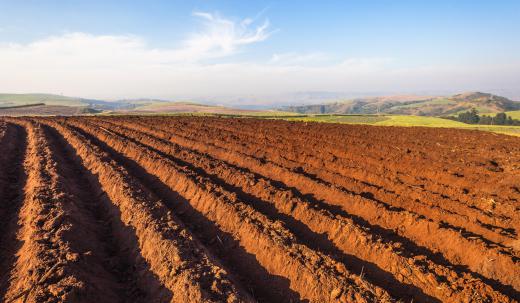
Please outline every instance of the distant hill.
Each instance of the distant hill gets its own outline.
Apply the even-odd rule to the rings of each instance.
[[[0,107],[0,110],[9,109],[19,109],[32,107],[39,106],[45,106],[45,103],[31,103],[33,104],[18,105],[10,106]]]
[[[520,110],[520,102],[512,101],[504,97],[486,93],[476,92],[470,92],[446,97],[405,95],[343,99],[346,101],[330,102],[320,101],[313,105],[289,106],[280,109],[284,112],[269,110],[237,108],[234,106],[211,105],[192,102],[175,102],[167,100],[143,98],[139,99],[127,99],[115,101],[108,101],[48,94],[0,94],[0,115],[23,115],[44,114],[71,115],[106,112],[124,114],[196,113],[259,115],[302,114],[382,114],[434,116],[454,115],[475,108],[481,113],[511,112]],[[301,100],[307,102],[310,98],[339,97],[340,93],[313,93],[300,93]]]
[[[125,102],[112,102],[99,100],[48,94],[0,94],[0,115],[20,116],[23,115],[69,115],[90,114],[99,113],[106,110],[116,110],[124,108],[134,108],[135,105]]]
[[[494,113],[498,112],[520,110],[520,102],[516,102],[503,97],[481,92],[469,92],[448,97],[409,96],[396,96],[365,98],[360,98],[338,102],[310,105],[283,107],[284,111],[294,112],[304,114],[376,114],[380,113],[406,115],[431,116],[440,116],[456,114],[462,112],[475,108],[481,113]]]
[[[279,113],[275,111],[267,111],[243,109],[212,105],[201,104],[193,102],[168,102],[160,101],[154,103],[141,105],[131,110],[118,111],[118,113],[141,114],[166,113],[164,114],[175,113],[189,113],[212,114],[235,115],[263,115],[261,114],[267,115],[271,114],[275,115]]]
[[[152,101],[145,102],[144,100],[128,101],[124,100],[120,101],[107,101],[66,96],[49,94],[0,94],[0,107],[6,107],[23,106],[43,103],[48,106],[86,107],[101,110],[106,110],[129,109],[134,108],[143,104],[150,104]],[[155,102],[158,100],[152,100]]]
[[[71,97],[57,95],[47,94],[0,94],[0,107],[17,106],[26,105],[38,103],[44,103],[47,105],[72,106],[88,106],[90,100],[86,99]]]
[[[136,114],[171,113],[204,113],[227,114],[254,114],[259,111],[238,109],[221,106],[207,105],[190,102],[174,102],[165,100],[144,98],[138,99],[127,99],[115,101],[107,101],[64,96],[48,94],[0,94],[0,115],[73,115],[104,112]]]
[[[78,115],[93,114],[100,113],[100,111],[92,108],[79,106],[67,106],[55,105],[36,104],[32,105],[19,106],[5,107],[0,107],[0,116],[52,116],[56,115],[71,116]]]

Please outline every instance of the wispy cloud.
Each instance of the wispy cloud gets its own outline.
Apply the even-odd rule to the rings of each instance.
[[[194,12],[193,15],[203,20],[203,27],[201,31],[191,35],[183,44],[183,48],[177,51],[178,57],[198,59],[213,58],[228,56],[237,52],[241,46],[252,44],[266,40],[272,33],[269,29],[270,25],[269,20],[265,19],[261,24],[255,25],[255,19],[246,18],[237,22],[225,18],[216,13],[198,12]]]

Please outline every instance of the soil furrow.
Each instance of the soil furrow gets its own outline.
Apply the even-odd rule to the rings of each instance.
[[[385,198],[383,203],[398,207],[405,206],[399,203],[400,200],[409,201],[414,201],[405,204],[414,207],[408,210],[419,210],[421,215],[427,214],[428,217],[442,219],[452,226],[463,226],[463,230],[469,229],[468,236],[478,236],[489,242],[495,242],[490,244],[501,247],[511,252],[511,243],[515,243],[515,231],[505,227],[511,225],[511,220],[505,220],[502,227],[495,225],[498,223],[496,217],[490,222],[486,223],[486,218],[481,217],[477,217],[472,220],[465,216],[461,216],[455,217],[442,209],[436,211],[435,206],[429,206],[430,200],[422,208],[417,196],[412,199],[402,199],[398,200],[390,198]],[[270,161],[280,165],[317,181],[324,181],[321,183],[331,183],[348,184],[349,190],[352,186],[352,183],[347,181],[345,177],[338,177],[333,173],[321,170],[319,174],[327,176],[334,176],[332,182],[327,182],[317,177],[315,173],[306,173],[304,168],[299,165],[290,165],[287,168],[287,161],[280,160],[280,155],[268,158]],[[261,160],[265,159],[265,156],[255,154],[256,148],[252,151],[247,148],[251,148],[251,144],[229,144],[223,145],[221,140],[210,139],[206,136],[205,140],[206,142],[215,144],[220,147],[230,148],[242,154],[253,155]],[[356,191],[348,190],[355,194],[362,195],[369,195],[373,199],[377,197],[377,192],[372,189],[366,191],[360,190]],[[199,134],[188,137],[192,139],[199,137]],[[492,239],[481,236],[485,235]],[[504,242],[507,247],[500,243]],[[257,143],[252,143],[253,146]]]
[[[176,135],[174,140],[183,145],[211,155],[223,160],[252,170],[273,179],[284,183],[316,198],[341,207],[349,213],[363,218],[372,224],[381,226],[386,229],[395,230],[396,234],[401,235],[436,252],[440,252],[453,264],[467,266],[472,271],[492,280],[497,280],[496,287],[508,289],[508,285],[513,286],[517,292],[520,288],[520,281],[515,278],[515,272],[518,272],[519,262],[515,257],[503,253],[498,249],[487,244],[480,237],[467,238],[457,230],[449,226],[426,220],[410,212],[391,208],[361,196],[357,196],[330,185],[319,183],[312,179],[289,170],[269,161],[262,160],[205,142],[199,142]]]
[[[110,216],[110,202],[104,193],[100,193],[100,185],[95,178],[82,164],[74,150],[62,136],[53,128],[44,125],[43,130],[53,150],[52,156],[58,164],[57,168],[62,182],[73,200],[81,203],[76,203],[81,216],[76,224],[80,224],[82,237],[86,237],[85,231],[91,230],[92,236],[85,239],[90,245],[97,244],[85,253],[90,257],[97,258],[102,267],[111,275],[111,289],[117,293],[120,302],[127,302],[131,300],[135,302],[143,301],[147,296],[146,290],[140,288],[136,268],[132,262],[132,255],[127,253],[132,249],[124,246],[124,242],[119,240],[120,230],[124,229],[123,224],[119,218]],[[95,281],[105,287],[110,286],[107,281]],[[85,260],[89,263],[93,261]]]
[[[363,183],[344,175],[324,169],[322,161],[315,166],[322,169],[309,169],[305,167],[311,162],[306,158],[301,160],[301,162],[295,162],[291,160],[283,160],[281,155],[278,153],[272,154],[267,158],[287,168],[296,171],[300,168],[305,175],[311,176],[318,181],[323,181],[341,186],[358,195],[369,195],[378,200],[382,201],[395,207],[401,207],[440,222],[444,222],[477,235],[505,249],[510,249],[506,246],[514,242],[515,237],[509,233],[505,226],[510,226],[510,220],[503,223],[502,227],[497,226],[496,218],[488,220],[489,216],[482,216],[469,207],[461,216],[458,212],[450,211],[454,208],[446,209],[442,208],[437,205],[432,205],[432,200],[430,195],[424,193],[420,195],[415,193],[413,197],[404,197],[381,190],[381,187],[367,186]],[[151,127],[146,127],[147,131],[157,133],[163,138],[168,138],[171,136],[159,130],[155,130]],[[246,151],[239,147],[238,151],[251,155],[251,149],[259,143],[252,143],[247,146],[250,149]],[[137,126],[122,121],[120,124],[133,128]],[[217,140],[211,139],[204,139],[208,142],[215,143]],[[239,146],[236,144],[228,144],[231,146]],[[427,199],[428,203],[420,202]],[[268,146],[262,150],[270,149]],[[340,173],[341,169],[336,171]],[[277,161],[274,159],[282,159]]]
[[[159,200],[131,176],[124,168],[119,166],[104,152],[80,134],[60,124],[46,121],[58,130],[74,148],[86,167],[99,177],[99,182],[108,197],[115,205],[113,212],[119,212],[122,221],[135,231],[136,238],[127,240],[135,243],[137,249],[135,261],[143,288],[152,294],[146,301],[163,302],[167,301],[178,302],[246,302],[251,300],[245,292],[241,291],[229,277],[227,273],[208,254],[197,242],[172,213],[165,208]],[[119,236],[124,239],[130,237],[126,233]],[[145,271],[142,267],[150,269]]]
[[[252,253],[256,255],[258,260],[271,272],[287,277],[290,281],[290,286],[300,294],[301,298],[313,301],[333,301],[337,299],[355,301],[389,300],[388,295],[381,289],[371,285],[359,277],[348,272],[344,266],[319,253],[299,244],[291,233],[282,226],[281,222],[274,222],[268,219],[237,198],[235,194],[230,194],[217,185],[184,167],[179,166],[173,162],[159,157],[149,150],[129,141],[123,141],[110,131],[93,129],[75,121],[75,126],[99,138],[119,152],[132,159],[175,191],[187,198],[191,205],[210,219],[217,222],[225,231],[236,234],[240,239],[240,244]]]
[[[443,194],[430,191],[425,188],[424,183],[412,186],[395,186],[396,182],[389,182],[380,176],[387,176],[389,172],[381,170],[386,168],[379,165],[380,161],[367,170],[367,162],[364,156],[362,160],[355,155],[361,152],[351,152],[352,156],[348,163],[341,162],[336,156],[331,158],[320,156],[323,152],[310,153],[304,149],[295,150],[294,146],[302,146],[297,144],[279,143],[265,140],[270,137],[264,135],[263,139],[256,136],[252,138],[237,135],[229,130],[227,136],[219,131],[207,129],[213,133],[208,140],[215,142],[226,142],[243,153],[254,154],[260,157],[265,157],[282,165],[301,170],[309,175],[313,175],[332,183],[339,183],[350,188],[359,186],[358,192],[369,191],[380,199],[399,207],[406,201],[415,201],[411,203],[407,203],[406,207],[412,206],[423,214],[434,215],[440,219],[448,220],[451,225],[463,224],[469,221],[471,227],[475,227],[475,232],[483,232],[494,241],[510,241],[512,236],[508,232],[511,220],[497,221],[497,217],[471,207],[466,207],[457,200],[453,200]],[[427,199],[428,203],[421,209],[421,203],[417,203],[418,198]],[[390,195],[388,191],[383,191],[379,188],[393,188],[395,193]],[[451,216],[445,216],[442,212],[450,212]],[[364,167],[357,167],[357,163],[363,163]],[[376,183],[378,188],[366,184]],[[458,213],[462,214],[458,218],[453,216]],[[372,171],[380,171],[375,176]],[[194,135],[199,132],[197,130],[193,130]],[[433,209],[429,204],[436,204]],[[245,146],[240,144],[248,142]],[[399,197],[394,194],[399,192]]]
[[[263,132],[248,132],[246,127],[250,120],[228,120],[227,125],[219,125],[223,122],[214,119],[212,125],[217,124],[217,128],[228,130],[232,139],[239,133],[253,136],[255,142],[263,142],[264,146],[279,145],[289,148],[299,146],[304,148],[296,152],[307,155],[311,158],[320,158],[325,159],[324,164],[332,164],[346,160],[351,168],[357,167],[359,162],[377,169],[385,169],[385,175],[391,176],[395,173],[401,171],[400,176],[408,178],[411,183],[417,182],[432,186],[434,191],[441,191],[445,195],[455,194],[474,208],[477,195],[485,186],[474,189],[470,195],[460,192],[475,182],[488,184],[483,196],[478,198],[485,198],[495,197],[499,203],[507,202],[509,210],[511,205],[508,200],[520,197],[510,186],[514,180],[510,178],[506,183],[503,174],[488,173],[485,181],[478,177],[482,171],[482,167],[494,162],[488,159],[497,159],[493,147],[487,150],[479,147],[486,145],[474,145],[486,137],[495,136],[488,134],[479,134],[473,137],[473,142],[465,137],[460,141],[466,141],[470,145],[468,149],[464,145],[452,146],[445,141],[453,137],[434,134],[423,128],[400,129],[404,132],[423,132],[414,136],[395,136],[387,134],[381,136],[375,131],[366,132],[368,128],[361,130],[359,126],[344,127],[327,125],[285,124],[285,128],[275,127],[284,123],[264,123]],[[440,149],[450,156],[441,158],[431,157],[431,142],[416,139],[426,137],[430,140],[436,141],[435,148]],[[399,149],[395,144],[404,145],[410,142],[408,138],[416,138],[412,148]],[[345,135],[334,137],[326,135],[341,127]],[[417,169],[417,165],[409,165],[410,161],[429,163]],[[198,119],[186,120],[190,128],[197,125]],[[486,158],[476,157],[475,149],[482,151]],[[496,196],[497,184],[501,186],[501,196]],[[495,211],[506,210],[503,214],[508,214],[504,204]],[[511,163],[510,159],[501,157],[500,162]],[[503,137],[514,145],[514,138]],[[313,129],[318,131],[309,133],[301,129]],[[509,198],[502,199],[503,193],[508,193]],[[207,121],[203,121],[202,128],[207,125]],[[387,162],[385,166],[379,165],[383,161]],[[275,143],[269,140],[278,137]],[[367,135],[374,141],[367,141]],[[214,126],[207,131],[215,130]],[[456,132],[451,129],[445,132]],[[219,129],[216,134],[223,133]],[[362,154],[362,159],[356,156]],[[439,162],[444,165],[439,167]]]
[[[21,205],[24,198],[24,193],[23,189],[26,181],[26,176],[23,166],[27,145],[27,134],[25,129],[18,125],[8,123],[5,127],[4,135],[0,145],[0,247],[0,299],[5,302],[5,294],[9,286],[10,273],[14,266],[16,259],[15,255],[22,243],[17,239],[17,235],[19,228],[18,221],[18,217]]]
[[[0,302],[382,302],[520,302],[520,188],[517,175],[520,170],[520,141],[513,137],[473,131],[411,127],[388,127],[205,116],[95,116],[87,117],[0,117]]]
[[[311,159],[323,159],[323,164],[331,165],[344,161],[350,169],[356,169],[362,162],[361,173],[364,167],[369,166],[377,170],[382,170],[381,176],[385,176],[391,182],[399,181],[399,178],[407,178],[409,182],[432,187],[433,192],[438,191],[442,192],[442,198],[448,198],[452,194],[465,201],[470,206],[475,207],[475,200],[495,198],[500,206],[494,211],[505,210],[502,214],[508,215],[512,206],[509,202],[507,208],[503,208],[502,203],[508,200],[494,194],[497,188],[497,182],[490,182],[493,196],[488,194],[476,198],[481,188],[473,190],[471,194],[462,192],[470,186],[465,185],[478,181],[482,183],[478,178],[473,181],[467,179],[475,174],[468,172],[464,178],[460,178],[461,172],[468,169],[468,165],[480,169],[487,160],[478,158],[471,161],[460,160],[464,167],[460,167],[459,162],[451,163],[445,163],[453,159],[466,158],[474,152],[463,154],[464,149],[459,146],[446,151],[451,157],[443,157],[441,161],[427,158],[431,153],[431,148],[425,150],[423,141],[415,142],[412,149],[402,149],[395,147],[396,141],[405,145],[406,141],[390,136],[393,141],[388,141],[386,137],[377,137],[377,132],[373,131],[369,133],[365,130],[358,130],[356,126],[343,127],[342,131],[346,131],[349,136],[341,136],[341,140],[326,135],[335,130],[334,126],[326,125],[313,126],[309,129],[327,128],[323,132],[308,134],[300,130],[309,126],[301,123],[297,124],[289,124],[284,128],[272,127],[284,122],[271,123],[259,122],[262,126],[258,132],[239,131],[246,128],[251,120],[228,119],[223,127],[218,119],[209,119],[210,125],[217,127],[206,128],[208,118],[201,118],[203,123],[196,119],[183,119],[182,125],[188,129],[211,131],[215,137],[220,138],[224,137],[242,140],[246,139],[238,134],[252,135],[254,142],[262,142],[264,147],[260,151],[268,149],[270,145],[292,148],[297,146],[302,148],[295,153],[305,155]],[[414,168],[418,165],[409,165],[407,160],[417,161],[430,164],[412,171],[402,172],[403,168]],[[501,193],[507,192],[512,200],[515,196],[515,191],[508,188],[507,181]],[[437,142],[436,148],[443,147],[445,142],[439,138],[434,138]],[[486,179],[500,179],[501,175],[489,174]],[[373,144],[366,140],[367,135],[374,138],[377,144]],[[430,168],[437,163],[444,163],[443,167]],[[274,141],[269,140],[278,136],[283,138]],[[383,161],[387,162],[384,166],[379,165]],[[230,136],[222,136],[226,131]],[[360,139],[360,133],[366,136]],[[447,180],[442,183],[437,183],[441,180]],[[494,157],[493,153],[488,157]],[[509,178],[509,184],[513,181]],[[516,198],[520,197],[517,193]]]
[[[154,192],[159,198],[179,216],[189,229],[213,254],[217,256],[236,277],[240,279],[257,301],[264,302],[273,302],[284,301],[295,302],[299,301],[299,294],[291,290],[287,279],[271,274],[257,261],[256,256],[247,252],[232,233],[223,232],[218,225],[208,219],[190,205],[188,200],[178,194],[162,183],[157,177],[150,174],[135,162],[117,153],[107,145],[93,137],[89,139],[109,154],[111,158],[116,160],[118,164],[126,168],[148,188]]]
[[[342,175],[338,175],[336,171],[332,172],[324,169],[325,163],[334,161],[321,161],[315,164],[317,168],[309,173],[307,167],[312,161],[306,158],[301,159],[300,164],[296,164],[286,159],[286,153],[278,153],[267,158],[272,161],[296,172],[312,178],[318,181],[322,180],[347,188],[354,193],[368,196],[393,206],[407,209],[418,213],[429,218],[445,222],[453,226],[463,227],[463,231],[468,230],[468,236],[478,235],[494,245],[499,246],[514,253],[511,248],[516,246],[516,232],[511,226],[514,221],[489,212],[485,213],[471,207],[464,207],[459,203],[451,203],[453,207],[441,208],[440,205],[450,205],[450,200],[436,201],[435,197],[432,198],[431,193],[418,186],[401,185],[397,187],[390,185],[395,190],[391,191],[382,186],[374,186],[365,182],[360,182],[350,177],[354,172],[350,169]],[[215,134],[218,139],[206,135],[203,141],[215,144],[221,147],[225,146],[239,152],[249,155],[253,154],[261,160],[265,158],[265,150],[270,148],[264,144],[255,142],[244,144],[244,141],[237,141],[233,144],[221,145],[227,140]],[[394,191],[411,187],[417,187],[412,196],[406,196],[396,195]],[[199,131],[176,131],[185,137],[187,132],[192,134],[191,138],[200,138]],[[361,173],[365,175],[369,173],[366,169]],[[148,125],[147,129],[156,130]],[[276,147],[283,149],[284,144]],[[121,121],[126,125],[131,123]],[[166,136],[171,137],[171,132]],[[337,169],[342,172],[342,167]],[[168,129],[173,130],[169,125]]]
[[[370,170],[360,168],[357,172],[340,166],[328,169],[323,160],[316,162],[306,157],[299,159],[295,157],[288,160],[289,152],[278,152],[276,153],[269,153],[268,158],[282,166],[305,175],[310,176],[318,182],[333,184],[358,195],[369,195],[373,198],[394,207],[404,208],[436,221],[443,222],[475,234],[505,249],[509,249],[508,245],[515,239],[516,232],[511,233],[508,228],[512,220],[497,220],[496,216],[492,217],[486,213],[467,207],[461,207],[460,203],[453,203],[448,199],[436,199],[441,195],[427,190],[419,186],[413,191],[413,195],[405,194],[401,191],[399,195],[382,191],[377,188],[366,186],[350,176],[355,176],[359,174],[368,175]],[[379,187],[386,187],[395,188],[395,185],[384,184]],[[410,188],[410,186],[400,186],[399,188]],[[250,150],[244,153],[251,154]]]
[[[318,209],[308,201],[299,198],[286,188],[280,188],[270,180],[199,153],[193,150],[186,149],[175,144],[144,133],[135,128],[129,129],[102,121],[96,121],[96,125],[106,127],[129,140],[135,140],[149,147],[178,158],[217,178],[222,183],[232,185],[230,189],[240,197],[251,202],[255,208],[270,216],[281,220],[300,237],[306,238],[308,243],[314,243],[319,247],[339,257],[348,267],[363,271],[368,281],[374,281],[391,292],[396,297],[406,300],[414,299],[423,302],[436,300],[421,292],[422,290],[444,302],[459,302],[477,296],[485,301],[507,300],[504,296],[497,293],[477,279],[469,275],[463,277],[458,275],[451,269],[434,264],[424,256],[411,256],[403,249],[398,248],[403,244],[396,242],[383,243],[382,239],[374,237],[358,226],[350,218],[340,217],[322,209]],[[403,283],[401,288],[396,287],[398,283]],[[480,289],[479,293],[475,294],[474,289]],[[325,233],[328,238],[319,237]]]
[[[252,143],[245,140],[245,141],[240,138],[240,144],[238,141],[234,144],[230,144],[233,148],[237,148],[239,151],[244,152],[244,149],[250,148],[252,152],[247,152],[245,153],[253,154],[257,153],[261,155],[261,154],[265,154],[265,150],[269,150],[269,144],[261,144],[264,142],[260,141],[260,145],[256,143]],[[211,140],[219,142],[222,141],[226,141],[222,135],[212,130],[212,136],[208,136],[208,140],[212,141]],[[363,155],[363,158],[359,158],[356,163],[363,163],[364,167],[360,168],[363,173],[361,174],[367,174],[367,170],[365,156]],[[268,159],[272,161],[283,160],[287,160],[286,158],[287,156],[285,152],[281,154]],[[316,163],[321,166],[325,166],[338,161],[327,161],[328,159],[320,160]],[[308,164],[309,162],[312,163],[312,158],[304,157],[302,163]],[[381,160],[377,163],[379,169],[385,169],[389,165],[380,166]],[[511,223],[511,220],[504,221],[504,226],[510,227]],[[189,135],[197,134],[194,136],[199,136],[196,129],[192,132],[188,131]],[[364,154],[361,151],[357,153],[349,153],[349,156],[356,157],[356,154]],[[398,184],[401,185],[397,188],[405,187],[401,180],[397,179]],[[348,167],[347,174],[352,175],[352,167]],[[292,146],[286,143],[278,146],[281,149],[286,146]],[[302,147],[306,147],[299,153],[304,154],[307,146],[299,146]],[[387,170],[380,173],[383,175],[388,174]],[[493,220],[496,220],[497,215],[493,214]],[[235,136],[228,136],[233,137],[238,140],[239,138]],[[474,205],[471,205],[471,209],[475,209]],[[255,148],[254,146],[261,146],[261,148]],[[312,155],[318,155],[321,153],[316,153]],[[187,131],[180,131],[184,134]],[[298,169],[302,169],[303,167],[297,167]],[[485,222],[485,218],[480,220]],[[405,176],[403,175],[398,178],[402,178]],[[423,191],[426,189],[422,188],[420,189]],[[341,167],[337,168],[341,171]],[[502,230],[502,232],[506,232],[506,230]],[[493,225],[493,222],[488,223]],[[168,129],[171,129],[170,125]],[[323,147],[320,145],[321,149]],[[302,165],[305,167],[307,165]],[[490,216],[490,214],[485,214]],[[262,152],[258,151],[262,150]]]
[[[20,229],[17,235],[22,244],[17,254],[16,264],[11,272],[10,284],[5,297],[8,302],[23,298],[23,302],[47,302],[62,301],[89,302],[93,301],[108,302],[117,302],[118,297],[113,291],[112,278],[105,270],[94,254],[96,249],[91,245],[93,240],[92,233],[83,223],[82,213],[69,194],[64,191],[62,183],[63,181],[57,170],[57,164],[52,157],[52,152],[40,126],[24,121],[19,121],[28,131],[28,149],[25,166],[28,176],[25,188],[25,198],[19,214]],[[77,237],[80,232],[83,236]]]

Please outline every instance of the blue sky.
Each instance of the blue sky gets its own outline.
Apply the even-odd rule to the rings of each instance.
[[[520,98],[520,1],[288,1],[9,1],[0,0],[0,67],[9,72],[0,76],[0,91],[21,92],[36,91],[115,99],[146,96],[167,98],[220,95],[266,95],[297,91],[377,92],[400,93],[441,93],[471,90],[488,90]]]

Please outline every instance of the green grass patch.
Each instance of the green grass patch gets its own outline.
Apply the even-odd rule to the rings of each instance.
[[[512,111],[506,112],[507,116],[511,116],[513,119],[517,119],[520,120],[520,110],[518,111]]]

